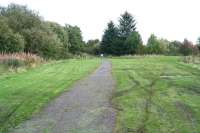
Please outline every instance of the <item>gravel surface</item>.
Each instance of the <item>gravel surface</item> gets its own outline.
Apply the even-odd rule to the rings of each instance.
[[[102,65],[93,73],[89,76],[82,80],[77,82],[71,89],[71,91],[65,92],[60,96],[54,100],[40,113],[32,118],[23,123],[17,128],[10,132],[17,133],[112,133],[115,125],[115,116],[116,114],[110,103],[110,98],[114,89],[114,82],[112,78],[111,71],[111,63],[108,61],[103,61]]]

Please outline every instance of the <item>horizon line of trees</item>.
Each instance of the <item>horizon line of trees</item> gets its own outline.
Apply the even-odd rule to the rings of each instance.
[[[108,55],[118,55],[116,56],[125,55],[132,55],[137,54],[141,55],[148,54],[153,54],[174,55],[183,55],[185,56],[193,54],[199,54],[200,48],[200,38],[198,38],[197,43],[195,46],[190,40],[186,39],[185,38],[183,42],[177,41],[171,41],[171,42],[166,39],[161,39],[157,37],[153,34],[151,34],[148,40],[146,45],[144,45],[142,41],[141,36],[137,30],[136,25],[136,21],[134,17],[129,13],[127,11],[119,17],[119,25],[115,25],[111,20],[107,25],[107,27],[104,32],[100,48],[102,53],[104,53]]]
[[[84,42],[80,28],[77,26],[72,26],[68,24],[63,26],[55,22],[44,21],[42,17],[38,15],[38,12],[28,9],[28,7],[16,4],[11,4],[6,7],[0,7],[0,53],[8,53],[23,52],[36,54],[45,58],[55,58],[53,59],[67,58],[77,54],[80,55],[86,53],[93,55],[97,55],[101,53],[108,55],[116,55],[114,56],[128,55],[141,54],[139,55],[150,54],[179,55],[183,55],[198,54],[200,49],[200,39],[199,37],[197,45],[193,45],[190,41],[186,39],[182,42],[176,41],[170,41],[163,39],[158,38],[153,34],[150,36],[146,45],[142,41],[141,36],[137,30],[136,25],[137,24],[135,19],[130,13],[126,12],[120,16],[119,21],[119,25],[115,25],[113,21],[111,21],[107,24],[107,28],[105,30],[101,42],[97,39],[88,40],[87,42]]]

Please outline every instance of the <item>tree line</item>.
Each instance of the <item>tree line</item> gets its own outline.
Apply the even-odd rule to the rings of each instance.
[[[88,42],[84,42],[83,40],[81,31],[79,27],[66,24],[63,26],[55,22],[45,21],[36,11],[32,10],[25,6],[15,4],[11,4],[6,7],[0,7],[0,52],[7,53],[13,53],[20,52],[31,53],[36,54],[45,58],[53,58],[57,59],[62,58],[67,58],[74,55],[85,53],[96,55],[102,53],[109,55],[114,55],[118,56],[122,55],[147,54],[153,54],[176,55],[183,55],[198,54],[200,47],[200,39],[199,37],[197,45],[193,45],[190,41],[186,39],[182,42],[176,41],[170,41],[163,39],[158,38],[153,34],[150,36],[146,45],[145,46],[143,42],[141,36],[137,30],[136,25],[136,20],[130,13],[126,12],[120,16],[119,21],[119,25],[115,25],[112,20],[107,24],[107,28],[105,29],[101,42],[97,39],[89,40]]]
[[[143,44],[141,36],[137,30],[136,27],[136,21],[130,13],[126,12],[120,16],[119,23],[120,24],[116,26],[111,20],[107,25],[107,27],[104,33],[101,44],[101,51],[106,54],[111,55],[120,55],[149,54],[153,54],[174,55],[183,55],[198,54],[200,49],[200,38],[198,39],[197,44],[198,45],[195,45],[190,41],[186,39],[185,38],[183,42],[177,41],[169,41],[166,39],[159,38],[154,35],[154,34],[150,35],[146,45]]]
[[[67,24],[64,27],[57,23],[48,21],[44,21],[42,17],[38,15],[38,13],[34,11],[29,9],[25,6],[15,4],[11,4],[6,7],[0,7],[0,52],[6,53],[25,52],[36,54],[41,56],[45,58],[64,58],[69,56],[69,54],[77,54],[83,51],[84,43],[82,36],[80,28],[76,26],[72,26]]]

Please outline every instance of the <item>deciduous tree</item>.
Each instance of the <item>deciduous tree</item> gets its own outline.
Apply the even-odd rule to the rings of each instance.
[[[159,42],[159,41],[155,35],[153,34],[152,33],[148,40],[147,45],[149,55],[150,54],[160,54],[161,52],[161,48]]]
[[[80,28],[76,26],[66,25],[65,28],[66,31],[68,31],[69,39],[69,49],[72,53],[76,54],[82,51],[83,47],[84,42],[83,44],[82,34]]]
[[[125,49],[125,54],[138,54],[139,53],[139,49],[140,49],[142,44],[142,40],[140,34],[137,32],[132,32],[132,34],[130,34],[124,43],[124,48],[125,46],[124,51]]]
[[[7,23],[7,19],[4,17],[0,16],[0,52],[5,52],[9,53],[18,52],[23,52],[24,48],[24,41],[23,37],[19,34],[18,33],[14,33],[10,28]]]
[[[181,54],[185,55],[183,56],[187,56],[191,54],[192,54],[193,50],[193,46],[192,42],[188,41],[190,40],[184,39],[182,46],[181,44],[180,50]]]

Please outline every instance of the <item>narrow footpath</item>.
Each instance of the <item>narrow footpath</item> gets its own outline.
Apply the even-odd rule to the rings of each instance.
[[[110,98],[114,89],[114,81],[111,74],[111,62],[107,61],[103,61],[103,62],[99,68],[89,76],[75,83],[73,87],[69,91],[62,94],[57,98],[51,102],[38,114],[20,125],[16,129],[10,132],[17,133],[112,133],[115,125],[115,116],[116,114],[110,103]]]

